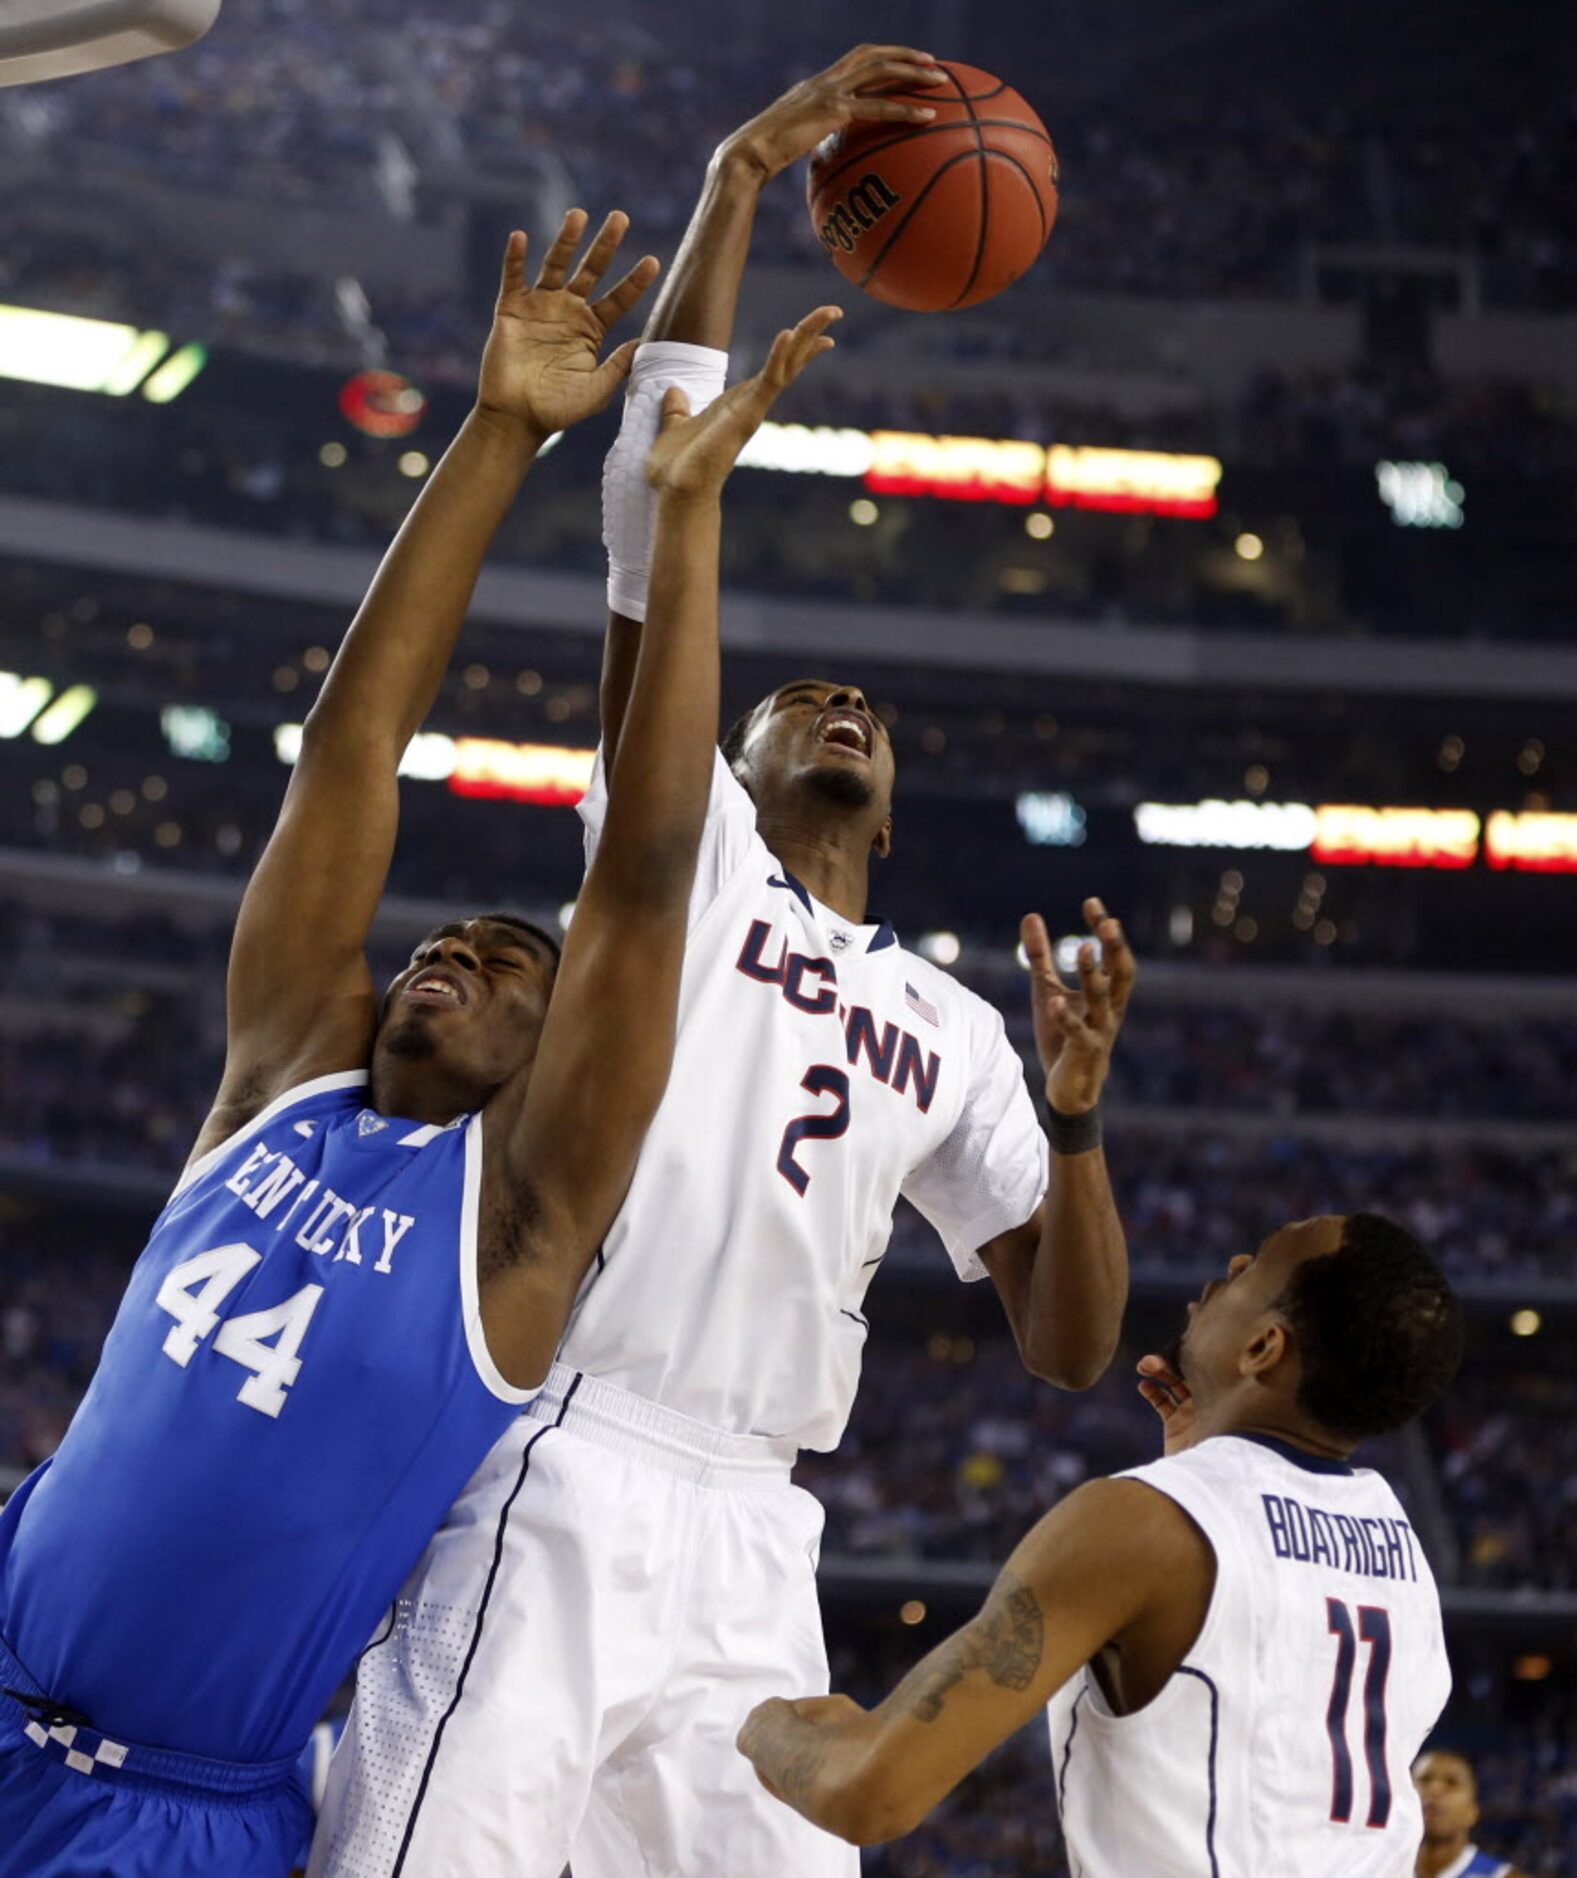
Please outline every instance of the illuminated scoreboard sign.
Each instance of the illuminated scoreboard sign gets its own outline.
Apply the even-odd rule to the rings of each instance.
[[[1485,826],[1484,849],[1486,862],[1492,869],[1571,873],[1577,872],[1577,814],[1527,811],[1520,813],[1497,811],[1489,816]]]
[[[1215,515],[1222,464],[1213,457],[972,437],[768,423],[764,424],[738,459],[743,467],[859,479],[870,493],[1025,506],[1038,505],[1201,518]]]
[[[453,738],[441,733],[425,732],[413,737],[402,758],[398,774],[411,780],[445,782],[451,793],[465,797],[521,801],[544,806],[572,806],[580,802],[590,784],[595,756],[594,749],[520,743],[471,737]],[[293,765],[300,756],[302,725],[277,725],[274,735],[276,753],[282,762]]]
[[[1187,804],[1141,803],[1134,809],[1135,831],[1145,845],[1217,849],[1305,852],[1324,866],[1370,865],[1454,871],[1472,868],[1481,857],[1492,870],[1577,873],[1577,814],[1495,811],[1484,822],[1473,810],[1342,804],[1279,803],[1208,799]]]
[[[1467,810],[1387,807],[1379,808],[1357,805],[1323,805],[1316,810],[1316,832],[1310,851],[1314,859],[1329,865],[1371,864],[1451,870],[1471,867],[1477,856],[1481,824],[1478,815]]]

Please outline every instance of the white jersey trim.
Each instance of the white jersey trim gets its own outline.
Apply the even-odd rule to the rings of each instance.
[[[259,1132],[286,1109],[301,1101],[318,1095],[367,1085],[369,1078],[366,1069],[331,1073],[295,1086],[276,1097],[252,1119],[194,1161],[188,1163],[172,1189],[171,1199],[178,1197],[206,1173],[212,1170],[227,1153]]]
[[[488,1347],[481,1315],[478,1268],[478,1235],[483,1147],[483,1113],[477,1112],[466,1125],[461,1216],[458,1237],[461,1306],[467,1346],[478,1375],[490,1392],[501,1401],[518,1405],[528,1403],[540,1393],[540,1385],[521,1389],[509,1383],[498,1369]]]

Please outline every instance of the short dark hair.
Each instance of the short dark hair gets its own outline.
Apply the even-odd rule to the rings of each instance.
[[[507,912],[495,911],[477,915],[477,919],[514,928],[533,936],[547,948],[553,960],[556,969],[562,957],[562,946],[558,939],[536,923],[518,915]]]
[[[1416,1238],[1396,1223],[1374,1213],[1347,1215],[1339,1250],[1298,1265],[1278,1302],[1297,1340],[1302,1366],[1297,1405],[1321,1427],[1354,1441],[1393,1430],[1414,1419],[1446,1389],[1461,1362],[1464,1334],[1459,1304],[1444,1274]]]
[[[750,726],[759,706],[753,706],[737,719],[723,736],[720,747],[723,759],[730,770],[735,770],[743,753]]]

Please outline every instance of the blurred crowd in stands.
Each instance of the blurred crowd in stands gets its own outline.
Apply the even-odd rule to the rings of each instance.
[[[672,240],[687,215],[699,166],[722,135],[813,65],[803,20],[758,14],[752,26],[717,37],[703,20],[654,22],[632,7],[601,9],[595,17],[492,3],[415,15],[383,0],[230,0],[218,28],[184,55],[9,95],[0,108],[0,136],[46,151],[65,172],[99,163],[181,184],[307,202],[377,200],[409,210],[461,175],[505,178],[552,164],[591,201],[621,201],[638,191],[643,223],[656,238]],[[1029,28],[1012,78],[1048,115],[1063,158],[1063,217],[1050,266],[1058,283],[1174,296],[1288,293],[1304,279],[1310,247],[1372,242],[1474,252],[1491,301],[1524,307],[1568,305],[1577,282],[1570,173],[1577,117],[1557,87],[1514,119],[1427,108],[1364,114],[1333,104],[1295,108],[1233,82],[1214,96],[1187,86],[1130,88],[1121,97],[1066,94]],[[816,241],[792,186],[769,197],[759,235],[762,258],[807,256]]]
[[[1495,1122],[1569,1122],[1577,1112],[1577,1026],[1553,1018],[1390,1016],[1259,1001],[1226,1007],[1143,999],[1132,1011],[1112,1078],[1112,1147],[1135,1259],[1153,1268],[1216,1269],[1287,1217],[1374,1205],[1396,1212],[1438,1250],[1456,1278],[1518,1284],[1568,1275],[1577,1226],[1576,1146],[1524,1141]],[[0,1036],[0,1146],[58,1164],[92,1160],[169,1173],[179,1168],[220,1072],[222,931],[210,926],[187,934],[152,914],[112,922],[50,914],[0,904],[0,937],[27,992]],[[956,969],[1002,1007],[1026,1058],[1031,1053],[1019,983],[966,956]],[[901,1214],[894,1249],[904,1263],[929,1257],[927,1229]],[[1484,1124],[1473,1138],[1431,1136],[1429,1121]],[[1211,1111],[1243,1115],[1244,1127],[1206,1122]],[[400,962],[388,947],[375,965],[390,974]]]

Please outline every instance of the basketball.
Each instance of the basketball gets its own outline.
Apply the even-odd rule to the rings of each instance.
[[[999,294],[1029,269],[1048,241],[1058,210],[1059,161],[1044,123],[1024,99],[1002,80],[964,63],[940,61],[949,84],[903,94],[935,108],[935,120],[925,125],[857,124],[834,135],[813,155],[807,195],[814,227],[835,266],[848,280],[877,299],[908,310],[934,312],[977,305]]]

